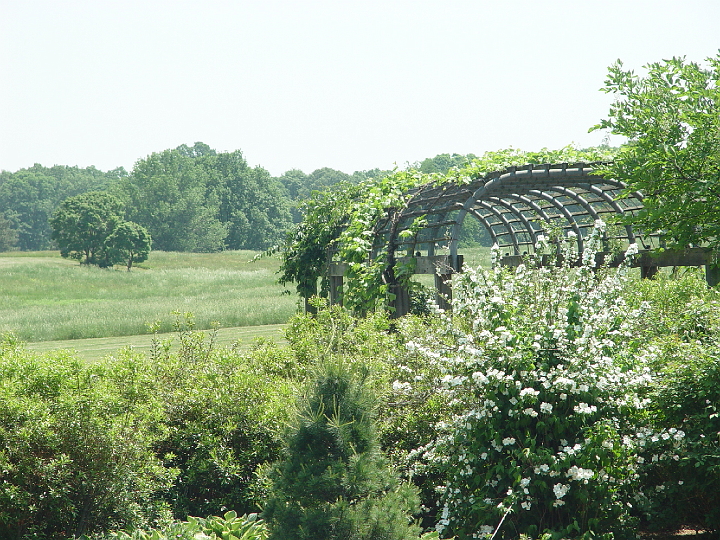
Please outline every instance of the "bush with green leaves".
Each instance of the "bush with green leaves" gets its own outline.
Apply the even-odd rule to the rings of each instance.
[[[635,448],[642,484],[636,495],[636,503],[646,528],[674,530],[689,525],[710,530],[720,530],[720,496],[716,487],[720,481],[720,376],[720,314],[717,289],[708,288],[702,273],[692,271],[676,277],[663,277],[637,284],[633,289],[633,301],[639,295],[647,305],[644,325],[655,329],[654,334],[646,329],[644,335],[648,342],[645,351],[646,357],[656,372],[648,409],[653,433],[639,432],[641,436],[625,442]]]
[[[411,521],[418,508],[417,490],[409,484],[400,482],[379,450],[374,419],[376,402],[369,385],[368,374],[352,370],[342,362],[328,361],[320,365],[318,375],[313,378],[306,393],[300,400],[297,420],[288,435],[285,454],[271,475],[273,483],[263,514],[269,525],[272,539],[285,540],[314,540],[333,539],[356,540],[397,540],[417,538],[421,529]]]
[[[164,494],[176,518],[182,519],[189,515],[211,515],[231,509],[240,512],[251,512],[259,507],[265,491],[257,470],[280,458],[282,426],[289,420],[287,404],[292,402],[293,383],[288,373],[286,354],[269,344],[242,355],[231,349],[215,347],[213,334],[194,330],[192,314],[178,315],[176,349],[156,339],[149,362],[157,368],[159,384],[156,390],[163,414],[162,427],[163,436],[156,441],[154,450],[167,466],[178,470],[177,480]]]
[[[268,536],[267,528],[264,522],[259,518],[257,512],[240,516],[234,511],[230,511],[221,516],[213,516],[205,518],[188,517],[187,521],[175,522],[162,528],[147,530],[137,529],[129,532],[120,531],[92,537],[93,540],[266,540]],[[79,540],[91,540],[89,537],[84,537]]]
[[[378,441],[383,451],[402,478],[410,481],[420,489],[422,513],[420,517],[423,528],[432,528],[434,524],[437,496],[434,489],[439,473],[438,468],[413,460],[412,451],[419,446],[429,443],[436,435],[435,424],[447,416],[447,398],[437,392],[433,382],[439,378],[437,366],[427,363],[424,357],[407,350],[405,343],[420,336],[427,336],[435,331],[435,318],[407,316],[392,322],[385,313],[377,312],[359,318],[340,305],[329,306],[319,299],[316,303],[317,311],[314,315],[298,315],[289,322],[286,334],[298,366],[309,373],[311,366],[333,358],[340,359],[349,364],[366,368],[372,372],[372,388],[378,401],[377,414]]]
[[[58,539],[112,529],[146,527],[193,515],[208,515],[233,509],[242,513],[256,510],[266,494],[258,470],[279,458],[282,428],[286,423],[294,382],[283,370],[287,368],[287,354],[267,346],[243,355],[234,350],[215,348],[212,337],[193,330],[191,322],[180,324],[177,345],[157,341],[150,358],[127,350],[88,366],[67,352],[43,356],[32,355],[14,337],[5,338],[0,349],[0,537]]]
[[[490,271],[468,269],[455,282],[452,319],[446,318],[444,346],[431,339],[409,344],[445,372],[437,391],[445,393],[454,403],[454,417],[445,427],[445,435],[421,450],[427,460],[440,462],[447,472],[442,490],[444,507],[438,523],[438,531],[456,535],[461,540],[473,538],[518,538],[522,533],[534,538],[546,534],[559,538],[633,537],[635,524],[629,504],[638,479],[636,459],[623,438],[635,436],[644,414],[650,375],[631,337],[641,313],[622,301],[626,267],[615,270],[594,267],[593,245],[599,247],[603,224],[598,223],[592,237],[587,239],[583,266],[576,268],[566,266],[533,268],[531,262],[512,270],[497,267]]]
[[[29,352],[12,338],[5,338],[0,348],[0,537],[18,539],[34,538],[55,539],[121,526],[144,526],[169,517],[168,509],[159,494],[172,485],[176,471],[165,467],[150,448],[161,437],[159,412],[161,408],[154,389],[155,382],[151,374],[140,367],[129,357],[120,357],[111,362],[100,362],[87,366],[65,352],[40,357]]]

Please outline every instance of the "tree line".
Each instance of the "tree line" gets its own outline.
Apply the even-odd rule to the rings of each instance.
[[[0,171],[0,251],[16,250],[29,251],[61,248],[53,236],[52,220],[62,203],[70,198],[101,191],[117,199],[121,207],[117,219],[144,227],[151,236],[154,249],[169,251],[209,252],[227,249],[262,250],[281,243],[290,227],[303,218],[302,204],[315,192],[340,183],[356,184],[370,178],[389,175],[391,171],[376,169],[349,174],[327,167],[318,169],[308,174],[294,168],[275,178],[264,167],[250,167],[241,151],[218,152],[201,142],[154,153],[137,161],[130,173],[121,167],[105,173],[91,166],[84,168],[56,165],[48,168],[39,164],[14,172]],[[434,172],[468,160],[471,156],[441,154],[414,165]]]

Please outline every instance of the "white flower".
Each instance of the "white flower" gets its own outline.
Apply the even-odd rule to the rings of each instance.
[[[581,402],[581,403],[575,406],[574,409],[577,413],[582,414],[590,414],[596,412],[597,412],[597,407],[594,405],[589,405],[583,402]]]
[[[540,405],[540,411],[547,414],[552,413],[553,408],[552,404],[546,402],[542,402]]]
[[[503,445],[506,446],[514,444],[516,441],[516,439],[512,437],[507,437],[502,440]]]
[[[572,466],[568,471],[567,475],[574,480],[580,481],[581,480],[586,480],[591,479],[594,475],[594,471],[575,466]]]
[[[531,408],[525,408],[523,412],[525,415],[533,417],[537,417],[538,416],[538,412]]]
[[[553,486],[553,491],[557,499],[562,499],[567,493],[570,489],[570,486],[559,483],[558,483]]]

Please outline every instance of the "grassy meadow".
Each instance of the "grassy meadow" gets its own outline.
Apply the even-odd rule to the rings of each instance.
[[[150,324],[158,322],[158,332],[173,331],[177,316],[172,312],[193,313],[196,330],[209,329],[216,323],[222,328],[284,324],[297,308],[297,298],[292,291],[280,286],[276,282],[279,258],[264,258],[251,262],[256,252],[232,251],[216,253],[170,253],[153,251],[146,262],[128,272],[125,268],[104,269],[86,266],[61,258],[58,252],[0,253],[0,332],[12,332],[25,342],[39,342],[140,335],[150,333]]]
[[[263,257],[253,261],[256,251],[231,251],[215,253],[182,253],[153,251],[147,261],[127,272],[125,268],[103,269],[64,259],[55,251],[41,252],[0,252],[0,333],[12,332],[33,350],[44,352],[69,348],[82,358],[97,359],[129,346],[141,352],[150,350],[152,337],[151,324],[157,324],[158,334],[172,333],[178,320],[184,320],[185,313],[192,313],[196,330],[206,330],[218,325],[216,341],[219,345],[251,346],[258,337],[282,342],[282,326],[298,309],[298,299],[293,289],[280,286],[276,282],[280,260],[276,257]],[[461,249],[468,265],[489,264],[489,248]],[[433,286],[432,276],[416,276],[426,286]]]

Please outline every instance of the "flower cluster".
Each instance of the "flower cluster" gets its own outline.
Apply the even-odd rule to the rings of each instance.
[[[440,366],[443,373],[438,390],[447,393],[456,409],[453,419],[426,455],[442,456],[449,476],[443,490],[443,510],[437,526],[438,532],[464,538],[503,537],[504,530],[530,534],[549,532],[569,535],[570,527],[621,534],[629,529],[628,503],[632,485],[637,479],[637,464],[629,447],[623,444],[623,437],[634,435],[634,421],[646,404],[642,394],[652,378],[643,363],[628,365],[623,343],[633,334],[639,315],[621,300],[626,268],[597,270],[593,251],[586,250],[585,266],[519,267],[513,271],[496,267],[488,271],[466,269],[454,284],[453,319],[447,319],[447,335],[455,336],[454,346],[441,348],[433,344],[414,343],[415,350]],[[603,226],[599,223],[586,243],[599,249]],[[503,519],[513,525],[496,529]]]

